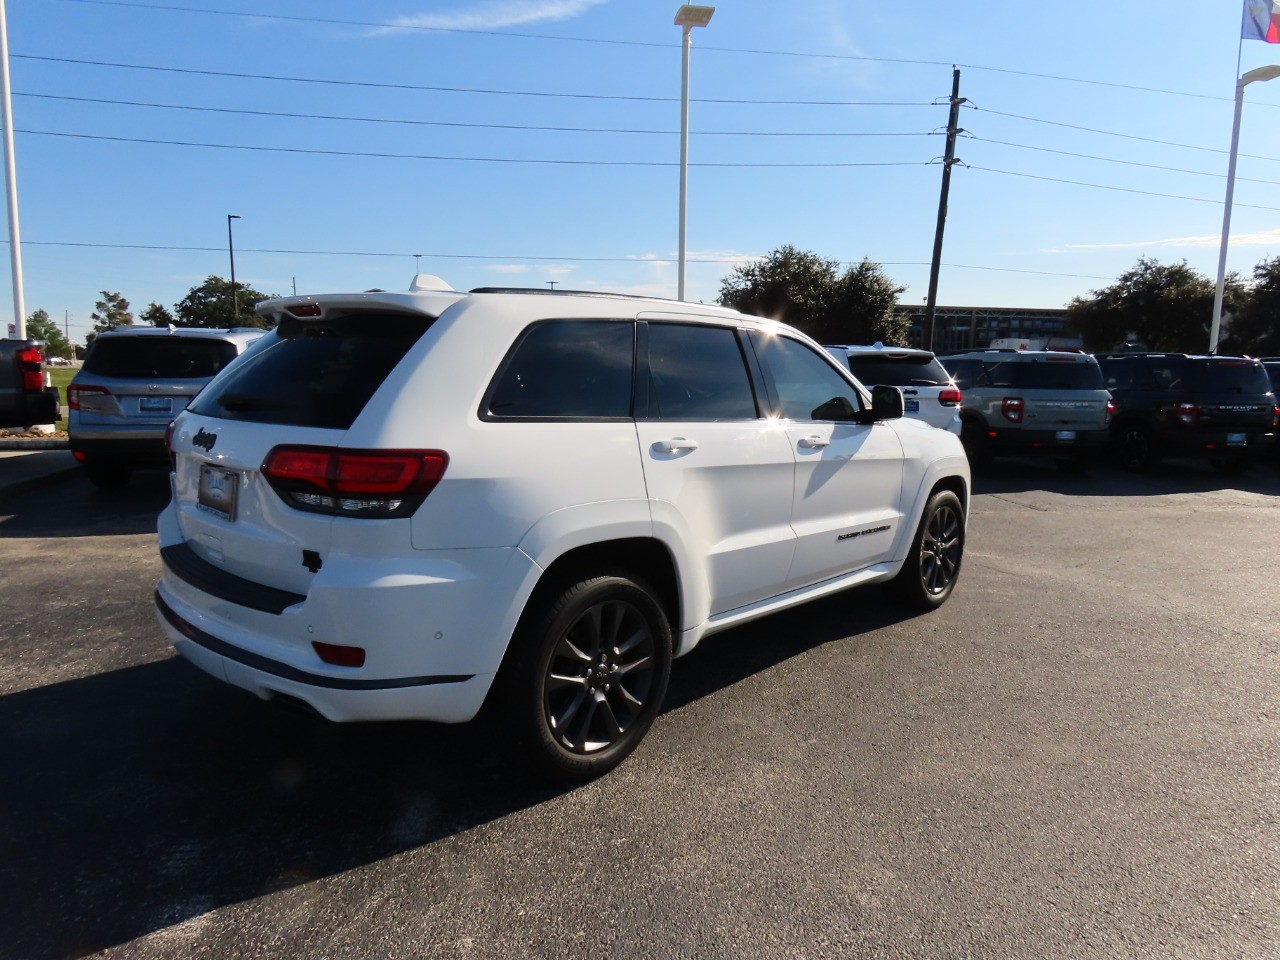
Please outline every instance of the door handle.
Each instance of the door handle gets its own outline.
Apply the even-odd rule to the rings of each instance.
[[[798,442],[800,447],[814,449],[829,446],[830,442],[828,438],[817,436],[801,438]]]
[[[674,453],[685,450],[691,451],[698,449],[699,445],[696,440],[680,437],[676,437],[665,441],[660,441],[655,444],[656,449],[660,452],[665,453]]]

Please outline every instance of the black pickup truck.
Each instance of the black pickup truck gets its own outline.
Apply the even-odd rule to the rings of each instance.
[[[0,428],[53,423],[60,419],[57,388],[46,387],[42,353],[36,341],[8,339],[0,341]]]

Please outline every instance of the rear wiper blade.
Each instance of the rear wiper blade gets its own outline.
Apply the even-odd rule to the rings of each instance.
[[[909,382],[913,385],[936,386],[940,386],[941,382],[930,379],[916,379],[912,378]]]

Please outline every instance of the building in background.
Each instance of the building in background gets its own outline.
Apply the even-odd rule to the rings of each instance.
[[[1082,344],[1080,338],[1066,330],[1066,309],[937,306],[935,313],[934,353],[947,353],[987,347],[996,339],[1025,339],[1044,342],[1049,348],[1079,348]],[[896,313],[910,321],[909,342],[911,346],[924,346],[926,305],[899,305],[894,308]]]

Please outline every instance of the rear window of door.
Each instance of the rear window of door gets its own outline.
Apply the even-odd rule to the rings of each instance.
[[[130,336],[124,337],[100,338],[95,342],[84,363],[84,372],[108,378],[152,379],[202,379],[212,377],[236,357],[236,349],[233,343],[215,339],[177,336]]]
[[[613,320],[547,320],[528,327],[508,355],[492,384],[481,414],[485,419],[622,419],[631,418],[635,331],[634,322]]]
[[[648,417],[655,419],[703,420],[752,419],[758,416],[754,393],[736,331],[730,328],[695,325],[651,323],[647,327],[648,359]]]
[[[231,420],[347,430],[382,383],[435,318],[424,315],[372,313],[357,313],[338,318],[310,320],[287,319],[277,328],[276,335],[249,353],[227,377],[202,393],[189,409],[199,414]]]

